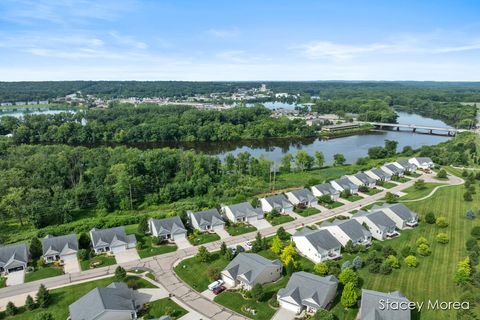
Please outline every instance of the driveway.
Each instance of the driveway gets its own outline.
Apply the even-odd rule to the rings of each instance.
[[[208,289],[204,290],[206,291],[201,292],[201,295],[208,299],[209,300],[213,301],[216,296],[213,292],[214,291],[212,291]]]
[[[80,272],[81,270],[79,262],[77,258],[75,258],[73,259],[65,260],[64,262],[64,266],[63,266],[65,274],[71,273]]]
[[[117,264],[119,264],[133,261],[140,260],[140,258],[138,254],[136,249],[132,248],[134,249],[128,249],[122,252],[115,253],[115,257]]]
[[[222,229],[214,229],[215,233],[219,235],[221,239],[226,239],[230,237],[230,236],[226,230]]]
[[[175,239],[175,244],[176,244],[178,249],[185,249],[191,247],[192,247],[191,243],[189,242],[187,238],[181,238],[179,239]]]
[[[258,229],[256,230],[260,230],[272,227],[270,223],[265,219],[259,219],[261,220],[254,221],[249,223],[256,228]]]
[[[294,319],[296,315],[295,312],[288,310],[284,308],[279,308],[279,309],[272,318],[272,320],[290,320]]]
[[[22,271],[18,271],[12,272],[7,275],[6,284],[7,286],[11,286],[21,284],[25,283],[24,282],[24,278],[25,272],[23,269]]]

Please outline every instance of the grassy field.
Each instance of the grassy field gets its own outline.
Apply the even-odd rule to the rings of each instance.
[[[188,238],[189,242],[193,245],[199,245],[215,241],[220,239],[220,236],[215,233],[204,232],[197,235],[192,238],[189,236]]]
[[[176,251],[178,247],[174,244],[167,244],[155,245],[153,242],[154,238],[149,235],[142,234],[138,232],[138,224],[134,224],[125,226],[125,230],[127,234],[134,234],[138,242],[142,243],[142,248],[139,250],[137,249],[140,258],[144,258]]]
[[[381,190],[377,188],[369,188],[368,192],[365,194],[371,195],[369,196],[374,195],[381,192],[383,190]]]
[[[350,196],[343,198],[345,197],[341,197],[344,199],[351,202],[359,201],[360,200],[364,198],[358,195],[352,194],[353,195],[348,195]]]
[[[97,266],[98,268],[116,264],[116,260],[115,260],[114,256],[104,255],[98,255],[88,260],[82,260],[80,261],[80,265],[82,270],[86,270],[90,269],[90,265],[92,264],[99,263]]]
[[[34,272],[29,272],[25,273],[25,282],[29,282],[47,278],[57,276],[64,274],[63,269],[60,267],[48,266],[44,267],[37,267]]]
[[[214,298],[214,301],[249,318],[254,319],[264,320],[271,319],[274,314],[275,314],[276,310],[270,307],[267,300],[263,299],[262,301],[256,301],[252,299],[246,299],[238,292],[227,291],[220,294]],[[244,311],[245,306],[256,311],[254,316],[252,313]]]
[[[301,209],[296,207],[295,212],[298,214],[304,217],[310,216],[316,214],[320,212],[321,211],[315,208],[311,207],[309,208]]]
[[[382,186],[383,188],[388,189],[392,188],[398,185],[392,182],[384,182]]]
[[[333,201],[335,202],[327,203],[318,203],[322,206],[328,209],[332,209],[343,206],[344,204],[344,203],[337,201]]]
[[[175,320],[180,318],[188,313],[186,310],[179,306],[179,305],[169,298],[163,298],[165,299],[160,299],[153,302],[149,303],[144,318],[147,319],[160,318],[160,317],[169,313],[170,317]]]
[[[227,227],[226,228],[227,232],[232,236],[235,236],[251,232],[258,230],[253,226],[246,224],[237,224],[235,225],[231,225]]]
[[[408,194],[403,196],[399,199],[400,201],[405,200],[412,200],[421,198],[428,195],[435,187],[442,185],[441,183],[427,183],[425,184],[426,188],[424,189],[419,190],[414,187],[416,186],[412,186],[403,190],[401,191]]]
[[[274,226],[286,223],[294,220],[294,218],[288,215],[280,215],[266,220],[273,226]]]

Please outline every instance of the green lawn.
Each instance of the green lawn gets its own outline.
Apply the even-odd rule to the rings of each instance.
[[[383,188],[388,189],[392,188],[398,185],[392,182],[384,182],[382,186]]]
[[[146,280],[136,276],[130,275],[129,275],[125,278],[124,282],[128,282],[127,283],[131,280],[135,281],[137,284],[137,288],[158,288],[158,287]]]
[[[288,215],[280,215],[266,220],[273,226],[274,226],[286,223],[294,220],[294,218]]]
[[[138,232],[138,224],[134,224],[125,226],[125,230],[127,234],[135,234],[138,243],[142,243],[142,247],[140,250],[136,249],[141,259],[149,257],[163,254],[173,252],[177,250],[177,246],[174,244],[167,244],[155,245],[153,241],[154,239],[149,235],[145,235]]]
[[[226,267],[229,262],[222,257],[218,254],[220,253],[216,252],[211,254],[211,260],[207,263],[199,261],[196,257],[189,258],[179,263],[174,269],[174,270],[179,277],[192,288],[199,292],[206,290],[208,286],[211,282],[208,278],[207,272],[209,267],[216,268],[221,271]]]
[[[96,263],[98,263],[98,265],[94,268],[98,268],[116,264],[116,261],[113,255],[112,256],[106,255],[98,255],[88,260],[82,260],[80,261],[80,265],[82,270],[86,270],[90,269],[90,266]]]
[[[428,195],[434,188],[444,184],[438,183],[425,183],[425,189],[417,190],[414,185],[406,189],[402,190],[402,192],[407,193],[406,195],[401,197],[398,201],[407,200],[412,200],[421,198]]]
[[[187,314],[188,312],[172,300],[169,298],[163,298],[150,303],[148,305],[144,318],[149,319],[158,318],[164,315],[169,314],[172,319],[178,319]]]
[[[242,224],[231,224],[230,226],[226,227],[227,232],[232,236],[235,236],[251,232],[258,230],[253,226],[248,224],[240,223]]]
[[[316,214],[320,212],[321,211],[316,208],[311,207],[303,209],[297,208],[296,207],[295,212],[300,215],[304,217],[310,216]]]
[[[330,203],[323,202],[325,203],[318,203],[322,206],[328,209],[333,209],[341,206],[345,204],[343,203],[338,201],[335,201]]]
[[[381,190],[377,188],[369,188],[368,192],[365,194],[371,195],[369,196],[374,195],[381,192],[383,190]]]
[[[57,276],[64,274],[62,267],[46,266],[44,267],[37,267],[34,272],[29,272],[25,273],[25,282],[29,282],[47,278]]]
[[[377,201],[379,202],[375,202],[367,205],[361,208],[361,210],[366,210],[364,211],[371,209],[374,205],[378,205],[380,206],[384,204],[384,202],[382,201]],[[355,213],[357,212],[356,210]]]
[[[276,310],[270,307],[267,300],[259,301],[259,302],[252,299],[246,299],[238,292],[227,291],[220,294],[214,298],[214,301],[249,318],[254,319],[264,320],[271,319],[274,314],[275,314]],[[255,316],[250,312],[245,311],[245,307],[250,308],[255,310]]]
[[[215,241],[220,239],[219,235],[215,233],[204,232],[197,235],[192,234],[188,236],[188,238],[189,242],[193,245],[199,245]]]
[[[359,201],[360,200],[364,198],[358,195],[353,194],[349,196],[344,198],[345,197],[341,197],[344,199],[351,202]]]

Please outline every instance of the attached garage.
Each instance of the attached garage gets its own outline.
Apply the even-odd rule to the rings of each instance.
[[[174,241],[177,240],[181,240],[186,239],[186,233],[182,233],[180,234],[176,234],[172,235]]]
[[[70,255],[65,255],[61,256],[61,259],[64,261],[70,261],[77,260],[77,258],[76,254],[68,254]]]
[[[290,303],[286,301],[280,300],[279,299],[279,304],[281,308],[284,308],[290,311],[297,313],[297,314],[300,313],[301,309],[301,307],[295,304]]]
[[[236,281],[230,277],[222,273],[221,278],[225,283],[227,286],[232,287],[236,286]]]
[[[22,271],[24,270],[24,266],[18,266],[16,267],[10,268],[8,269],[8,273],[16,272],[18,271]]]
[[[121,245],[123,246],[119,246],[111,247],[111,252],[115,254],[116,253],[126,251],[126,245]]]

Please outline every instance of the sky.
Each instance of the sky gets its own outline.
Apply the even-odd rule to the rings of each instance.
[[[204,0],[0,0],[0,81],[87,80],[169,80],[204,81],[287,80],[422,80],[449,81],[480,81],[480,1],[406,0],[401,1],[341,0],[330,1],[234,0],[222,1]]]

